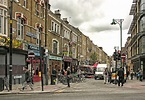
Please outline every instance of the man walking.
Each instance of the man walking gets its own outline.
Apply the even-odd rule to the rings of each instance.
[[[122,87],[124,83],[124,71],[122,67],[120,67],[120,69],[118,71],[118,75],[119,77],[118,82],[118,86],[120,86],[120,82]]]
[[[67,70],[67,82],[69,88],[70,86],[70,76],[71,72],[70,71],[70,67],[68,67]]]
[[[24,90],[25,89],[28,84],[31,89],[32,90],[33,90],[32,77],[31,79],[30,72],[27,67],[24,68],[25,74],[25,81],[24,81],[22,90]]]
[[[103,73],[104,75],[104,84],[106,84],[107,80],[108,73],[108,69],[106,67]]]

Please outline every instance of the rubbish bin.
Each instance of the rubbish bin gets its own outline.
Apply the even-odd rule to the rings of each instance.
[[[0,91],[3,91],[4,89],[4,79],[2,78],[0,78]]]

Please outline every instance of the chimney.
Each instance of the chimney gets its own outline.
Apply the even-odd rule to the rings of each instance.
[[[63,18],[63,20],[66,24],[70,23],[67,21],[67,18]]]
[[[55,10],[55,15],[59,18],[61,18],[60,10]]]

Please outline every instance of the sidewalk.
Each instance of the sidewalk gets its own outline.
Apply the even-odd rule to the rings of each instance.
[[[22,88],[22,84],[17,84],[12,86],[12,91],[6,91],[8,90],[0,91],[0,95],[9,94],[26,94],[41,93],[51,93],[56,92],[62,89],[67,87],[67,85],[63,85],[62,83],[59,83],[55,85],[49,85],[51,84],[45,85],[43,87],[43,92],[42,89],[41,82],[36,82],[38,83],[34,83],[33,89],[35,90],[31,90],[29,86],[26,87],[28,88],[22,91],[19,89]]]
[[[141,81],[140,81],[136,79],[132,80],[127,80],[127,81],[124,85],[124,87],[131,88],[139,89],[144,90],[145,90],[145,80]]]

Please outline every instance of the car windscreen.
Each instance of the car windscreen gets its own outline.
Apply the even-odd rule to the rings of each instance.
[[[97,70],[95,71],[99,72],[103,72],[104,70],[103,66],[102,68],[97,68]]]

